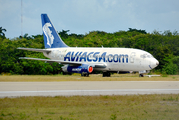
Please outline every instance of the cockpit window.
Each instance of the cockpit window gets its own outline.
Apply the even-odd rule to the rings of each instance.
[[[139,57],[144,58],[152,58],[153,56],[149,54],[143,54]]]
[[[143,54],[139,57],[144,58],[148,57],[147,56],[146,54]]]

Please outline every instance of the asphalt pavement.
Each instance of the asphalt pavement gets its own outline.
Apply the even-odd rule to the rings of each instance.
[[[1,98],[6,97],[10,97],[31,96],[64,96],[83,95],[83,96],[90,95],[121,95],[142,94],[179,94],[179,81],[69,81],[67,82],[0,82],[0,96]]]

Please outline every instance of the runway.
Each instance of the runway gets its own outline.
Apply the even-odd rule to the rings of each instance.
[[[67,82],[0,82],[0,98],[9,97],[32,96],[65,96],[84,95],[82,96],[89,95],[121,95],[142,94],[179,94],[179,81],[71,81]]]

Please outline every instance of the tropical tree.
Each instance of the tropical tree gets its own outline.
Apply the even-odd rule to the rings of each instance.
[[[7,30],[1,27],[0,28],[0,37],[5,38],[5,33],[3,32],[7,32],[5,31]]]

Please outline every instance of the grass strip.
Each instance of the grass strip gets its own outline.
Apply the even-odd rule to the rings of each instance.
[[[179,94],[164,94],[160,95],[136,95],[114,96],[73,96],[67,97],[63,96],[49,97],[29,97],[7,98],[0,98],[0,120],[11,119],[19,120],[20,119],[34,119],[57,120],[92,120],[90,119],[97,120],[103,120],[132,119],[160,119],[170,119],[174,120],[179,118]]]
[[[76,75],[43,75],[6,75],[0,75],[0,82],[42,82],[59,81],[179,81],[179,75],[172,75],[165,77],[146,77],[138,77],[138,75],[132,74],[128,74],[122,75],[118,74],[114,74],[110,77],[102,77],[102,75],[100,74],[94,75],[90,75],[90,77],[81,77],[80,74],[76,74]]]

